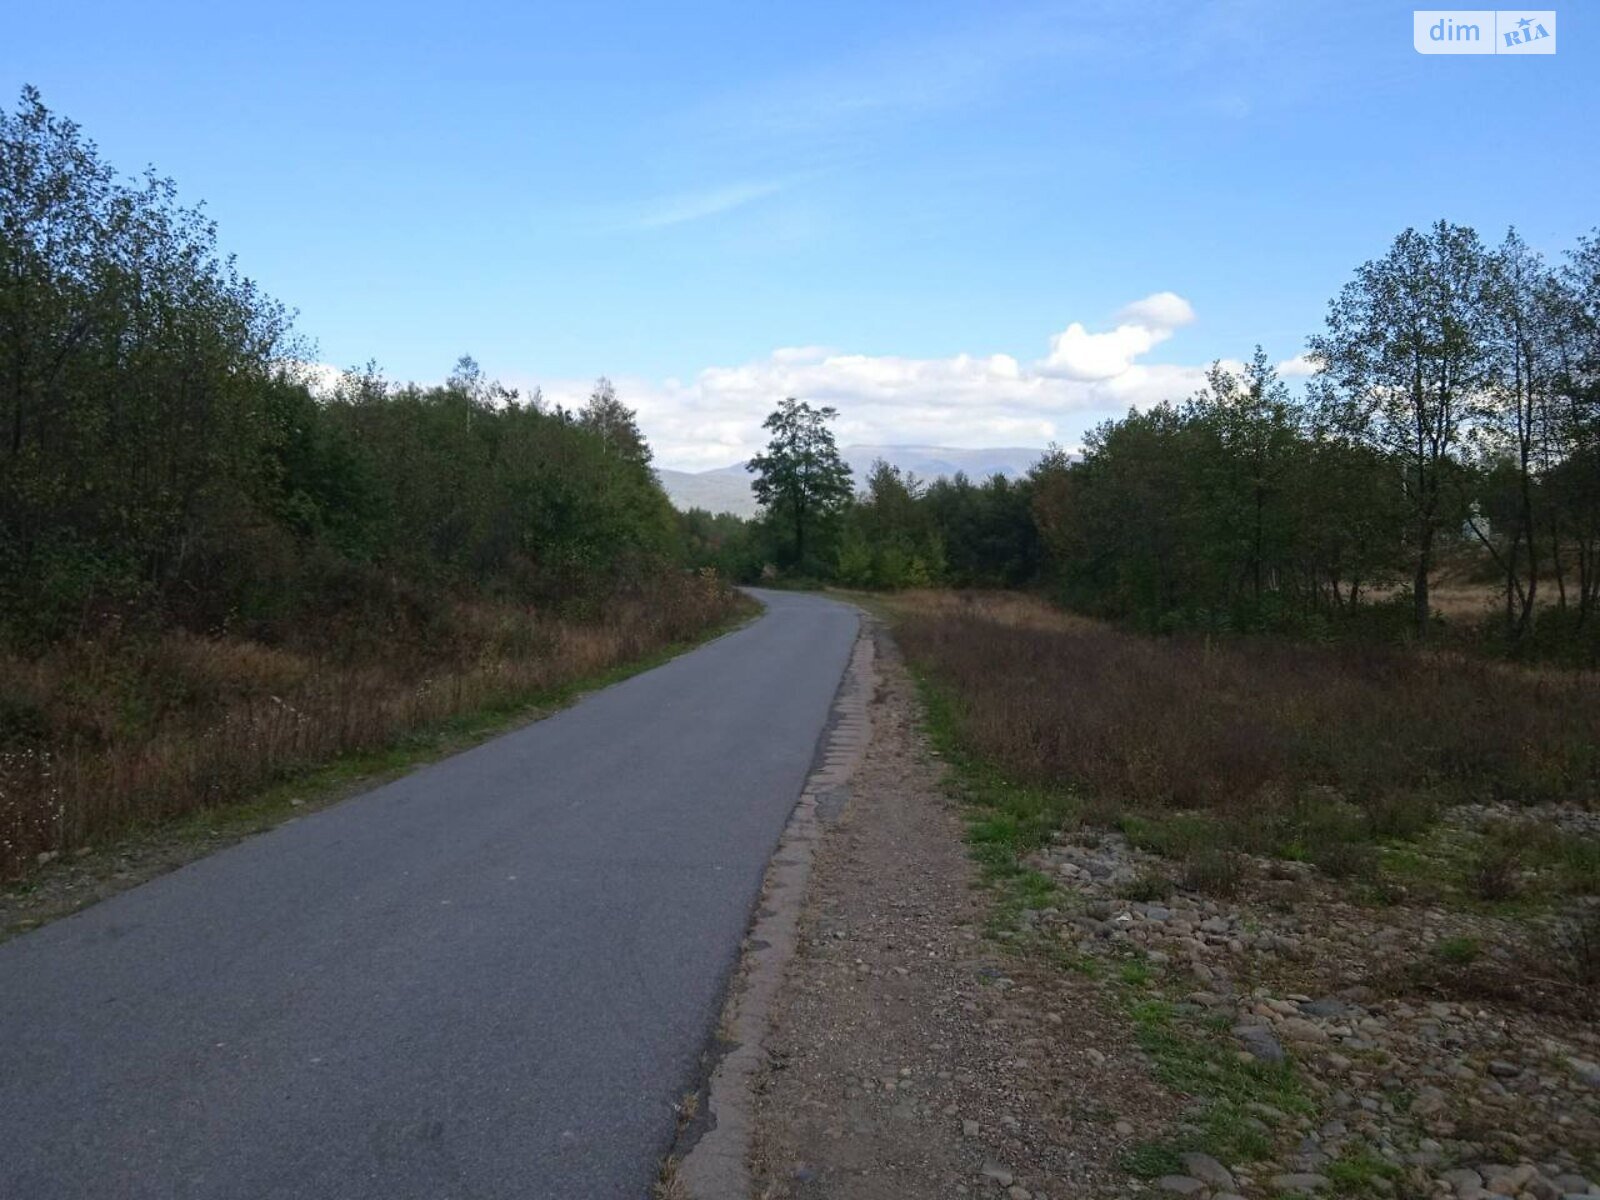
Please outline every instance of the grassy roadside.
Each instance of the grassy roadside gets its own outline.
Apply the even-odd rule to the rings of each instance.
[[[972,855],[997,898],[989,934],[1014,952],[1096,979],[1110,1008],[1131,1026],[1157,1080],[1193,1101],[1183,1128],[1170,1138],[1138,1144],[1125,1150],[1121,1165],[1131,1174],[1145,1179],[1183,1174],[1182,1154],[1197,1151],[1227,1162],[1265,1158],[1272,1150],[1273,1125],[1313,1111],[1291,1062],[1273,1065],[1241,1060],[1228,1029],[1184,997],[1191,990],[1130,951],[1108,962],[1068,950],[1033,927],[1032,914],[1076,908],[1077,899],[1027,862],[1028,856],[1049,843],[1058,832],[1080,828],[1086,806],[1071,788],[1031,785],[1010,780],[1001,768],[971,753],[959,737],[953,692],[935,681],[925,666],[910,665],[923,705],[927,735],[950,769],[949,786],[966,807]]]
[[[95,846],[49,860],[0,888],[0,941],[73,912],[238,841],[393,780],[417,769],[549,716],[602,689],[649,670],[746,625],[759,616],[760,606],[740,593],[732,613],[694,637],[671,642],[635,659],[554,686],[529,690],[401,733],[381,749],[345,754],[259,788],[237,801],[209,806],[164,820],[133,822]]]
[[[1280,649],[1139,641],[1023,599],[932,595],[885,598],[872,606],[890,621],[921,692],[927,731],[967,812],[970,848],[996,898],[988,934],[1018,956],[1084,977],[1138,1045],[1146,1071],[1183,1105],[1179,1118],[1130,1138],[1119,1161],[1130,1174],[1182,1189],[1200,1154],[1233,1167],[1240,1184],[1211,1190],[1252,1196],[1429,1194],[1447,1168],[1475,1168],[1486,1183],[1517,1167],[1547,1181],[1595,1165],[1594,1036],[1583,1007],[1593,1000],[1594,926],[1598,829],[1587,797],[1595,765],[1581,733],[1595,696],[1572,681],[1390,659],[1342,664],[1344,679],[1315,670],[1277,671]],[[1402,777],[1404,738],[1372,747],[1312,690],[1362,694],[1392,720],[1401,694],[1423,712],[1422,760],[1414,778]],[[1524,701],[1518,732],[1465,760],[1446,743],[1445,697],[1486,687],[1496,702]],[[1342,776],[1349,746],[1366,755],[1359,777]],[[1201,705],[1200,671],[1216,699]]]

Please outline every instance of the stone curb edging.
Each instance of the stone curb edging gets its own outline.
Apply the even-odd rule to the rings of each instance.
[[[720,1036],[731,1046],[710,1075],[706,1103],[710,1125],[677,1164],[674,1180],[687,1200],[747,1200],[751,1190],[749,1159],[754,1129],[754,1082],[763,1065],[772,1005],[796,947],[799,920],[815,850],[825,828],[840,816],[846,787],[870,740],[870,705],[876,683],[874,644],[868,618],[864,616],[834,704],[816,764],[808,777],[767,870],[755,920],[746,937],[736,981],[724,1005]]]

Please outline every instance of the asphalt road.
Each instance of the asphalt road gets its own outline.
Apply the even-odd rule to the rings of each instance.
[[[182,868],[83,912],[0,945],[0,1200],[521,1198],[644,1197],[674,1128],[673,1103],[694,1080],[768,860],[808,771],[858,624],[853,609],[815,597],[762,592],[769,609],[756,623],[544,720]]]

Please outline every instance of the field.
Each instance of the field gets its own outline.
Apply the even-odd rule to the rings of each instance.
[[[1273,639],[1148,638],[1059,612],[1028,596],[926,592],[888,602],[897,638],[922,682],[931,726],[969,808],[971,847],[1005,897],[996,934],[1019,949],[1103,980],[1106,1002],[1131,1022],[1158,1078],[1192,1102],[1184,1121],[1126,1147],[1125,1165],[1137,1175],[1183,1177],[1182,1153],[1207,1153],[1275,1192],[1330,1188],[1348,1194],[1462,1194],[1512,1178],[1571,1191],[1600,1167],[1600,1041],[1592,1027],[1600,968],[1600,826],[1596,788],[1600,685],[1592,675],[1529,670],[1449,653],[1354,645],[1316,646]]]

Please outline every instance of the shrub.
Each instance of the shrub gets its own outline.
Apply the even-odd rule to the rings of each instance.
[[[1600,906],[1592,902],[1586,902],[1573,910],[1558,923],[1552,939],[1555,963],[1563,975],[1571,982],[1582,988],[1589,989],[1600,987]]]
[[[1324,841],[1313,844],[1308,860],[1325,874],[1334,879],[1369,878],[1376,874],[1377,862],[1376,850],[1371,844],[1353,841]]]
[[[1469,867],[1469,880],[1474,893],[1485,901],[1501,901],[1515,897],[1521,892],[1523,860],[1520,849],[1516,846],[1490,840],[1486,840],[1477,851]]]
[[[1443,962],[1457,966],[1468,966],[1480,956],[1482,949],[1479,939],[1471,936],[1462,935],[1443,939],[1434,946],[1434,953]]]
[[[1152,903],[1166,898],[1173,892],[1174,884],[1170,878],[1158,872],[1147,872],[1116,887],[1116,894],[1122,898],[1137,902]]]
[[[1186,865],[1183,876],[1183,883],[1186,888],[1208,895],[1225,898],[1237,895],[1248,876],[1249,860],[1243,855],[1235,851],[1219,849],[1205,851],[1192,858]]]

